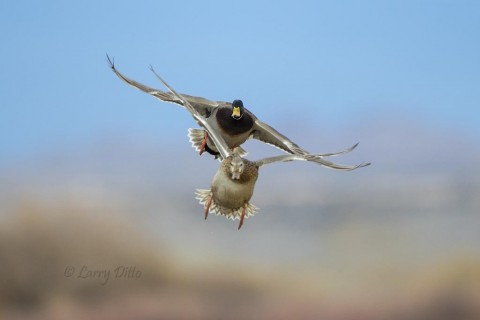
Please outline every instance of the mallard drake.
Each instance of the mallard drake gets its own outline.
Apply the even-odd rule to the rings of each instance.
[[[250,111],[246,108],[241,100],[235,100],[232,102],[214,101],[199,97],[182,94],[182,100],[170,92],[165,92],[161,90],[149,87],[131,79],[125,76],[117,70],[113,61],[107,54],[107,59],[113,72],[122,80],[133,87],[149,94],[162,101],[174,103],[185,108],[186,101],[190,104],[192,109],[209,123],[214,131],[220,134],[230,149],[238,148],[249,138],[257,139],[264,142],[275,146],[291,154],[306,155],[309,153],[300,147],[295,143],[272,127],[261,121]],[[199,151],[200,155],[205,151],[217,157],[219,156],[219,151],[213,142],[208,136],[208,132],[201,129],[189,129],[189,135],[190,141],[195,149]],[[351,147],[335,154],[339,154],[351,151],[358,145],[358,143]],[[159,75],[157,75],[151,66],[152,71],[159,80],[165,83]],[[240,148],[238,151],[242,156],[247,152]]]
[[[238,230],[242,227],[245,218],[251,216],[257,211],[257,207],[251,204],[250,200],[253,195],[254,189],[258,176],[259,168],[267,164],[278,162],[284,162],[298,160],[314,162],[323,166],[339,170],[351,170],[370,165],[370,163],[363,163],[353,166],[338,165],[322,158],[327,155],[335,155],[339,153],[296,155],[295,154],[270,157],[255,161],[251,161],[240,156],[236,151],[232,151],[223,138],[223,135],[218,132],[209,121],[198,112],[190,103],[188,99],[179,94],[164,81],[160,78],[174,96],[179,100],[184,102],[184,106],[191,112],[193,116],[206,131],[217,149],[222,160],[221,164],[214,177],[210,189],[197,189],[196,194],[198,200],[204,207],[205,220],[209,212],[213,212],[231,219],[240,219]]]

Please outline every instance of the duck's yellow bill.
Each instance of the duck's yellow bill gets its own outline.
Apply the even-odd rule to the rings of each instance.
[[[240,117],[241,115],[240,111],[240,107],[233,107],[232,116],[236,118]]]

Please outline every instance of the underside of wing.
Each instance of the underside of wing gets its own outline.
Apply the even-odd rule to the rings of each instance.
[[[306,155],[283,155],[265,158],[254,162],[260,167],[269,164],[277,162],[300,161],[306,161],[313,162],[328,168],[338,170],[349,171],[353,170],[370,165],[370,163],[363,163],[356,165],[351,166],[338,164],[332,162],[324,159],[323,156],[318,155],[314,154],[310,154]]]
[[[304,155],[309,153],[300,147],[295,143],[272,127],[261,121],[256,118],[252,133],[251,138],[257,139],[261,141],[275,146],[289,153],[293,154],[297,154]]]
[[[166,102],[174,103],[183,107],[185,107],[183,101],[173,94],[169,92],[162,91],[162,90],[150,87],[131,79],[119,72],[115,66],[114,62],[107,54],[107,60],[113,72],[123,81],[129,85],[139,90],[151,95],[160,100]],[[208,117],[212,110],[225,102],[214,101],[199,97],[183,94],[182,96],[189,101],[192,106],[196,109],[198,113],[205,117]]]

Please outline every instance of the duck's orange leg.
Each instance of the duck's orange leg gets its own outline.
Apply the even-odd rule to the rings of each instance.
[[[204,139],[203,137],[202,143],[201,145],[199,154],[202,155],[205,150],[205,148],[208,136],[208,133],[205,129],[204,135]]]
[[[244,219],[245,216],[248,203],[245,203],[243,207],[242,213],[239,224],[238,229],[238,230],[242,227]]]
[[[210,207],[212,202],[213,196],[213,194],[211,194],[207,203],[204,214],[205,216],[205,220],[207,219]]]

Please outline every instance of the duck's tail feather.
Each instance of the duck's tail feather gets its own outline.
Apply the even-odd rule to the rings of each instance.
[[[223,207],[217,204],[213,198],[210,204],[210,212],[217,214],[215,215],[220,215],[224,216],[229,219],[233,220],[237,220],[241,218],[243,208],[242,207],[235,209],[231,209]],[[201,205],[202,205],[205,209],[212,194],[211,189],[197,189],[195,193],[196,197]],[[247,203],[247,210],[246,208],[245,218],[252,216],[260,209],[251,203]]]
[[[202,142],[204,137],[204,130],[200,129],[193,128],[189,128],[188,131],[188,136],[189,140],[192,145],[193,148],[198,152],[200,151]]]
[[[202,143],[204,138],[205,130],[203,129],[193,128],[189,128],[188,131],[188,135],[190,143],[191,143],[193,148],[198,152],[200,151]],[[237,147],[236,152],[242,157],[246,156],[248,152],[241,147]],[[218,152],[215,146],[210,146],[208,147],[214,151],[214,152]]]

